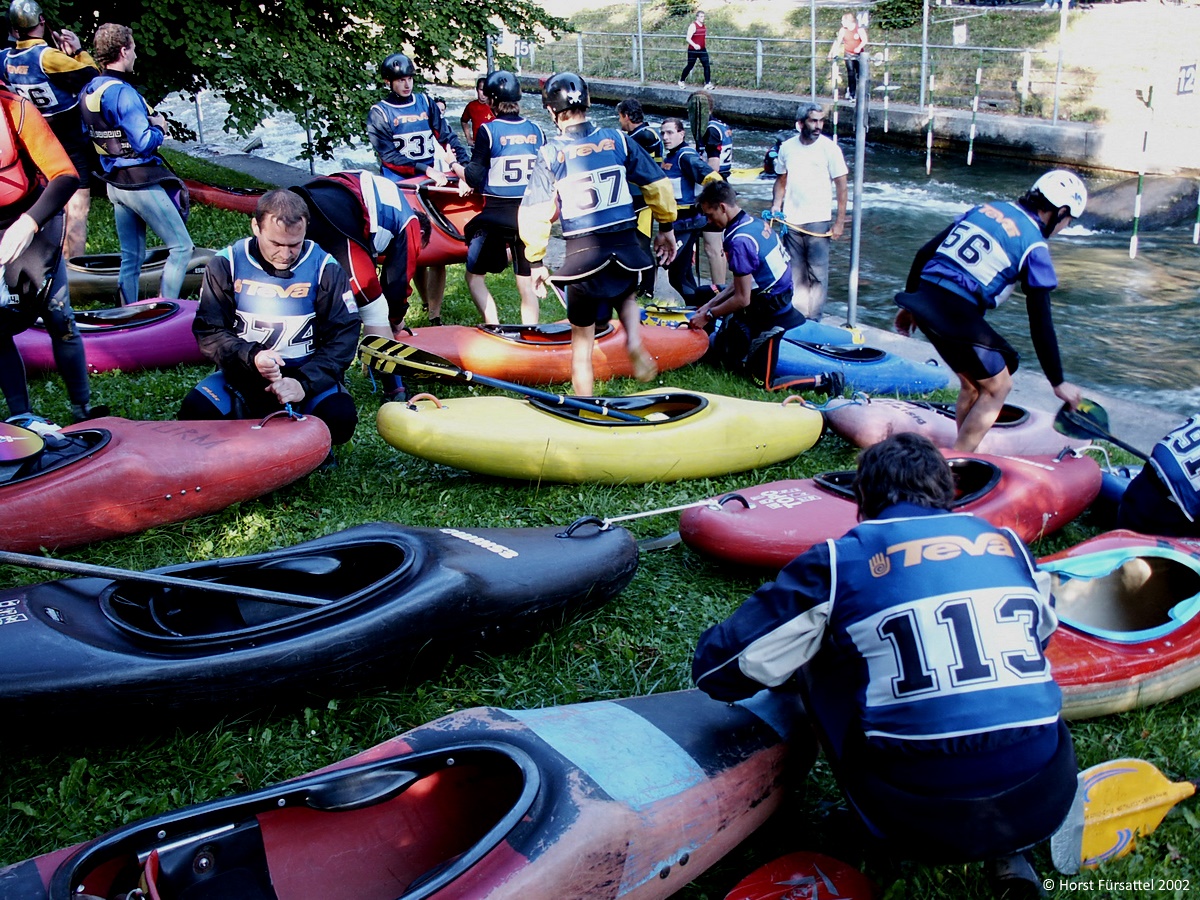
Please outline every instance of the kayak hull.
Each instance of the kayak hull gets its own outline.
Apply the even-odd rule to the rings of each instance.
[[[119,302],[119,274],[121,257],[119,253],[91,254],[69,258],[66,263],[70,295],[73,303]],[[169,251],[164,246],[147,250],[139,278],[139,299],[153,298],[161,295],[161,280]],[[197,246],[193,251],[181,292],[190,293],[199,291],[207,264],[217,251]]]
[[[430,218],[431,227],[430,240],[419,252],[418,264],[424,266],[446,265],[465,262],[467,253],[465,234],[466,224],[481,211],[483,202],[479,194],[473,193],[464,197],[459,195],[456,186],[437,187],[429,178],[422,176],[404,180],[398,183],[404,197],[416,211],[425,213]],[[231,189],[206,184],[192,180],[185,180],[193,200],[222,209],[252,214],[264,191],[251,189]]]
[[[108,897],[131,889],[147,864],[163,896],[221,896],[219,890],[189,895],[189,889],[221,886],[220,877],[259,880],[279,900],[343,896],[371,900],[481,900],[561,900],[567,898],[658,900],[676,892],[747,837],[779,807],[787,777],[802,777],[813,761],[816,746],[806,732],[786,740],[753,711],[753,702],[731,706],[691,691],[524,711],[478,708],[452,713],[307,777],[137,822],[87,843],[0,869],[0,900],[68,899],[82,893]]]
[[[438,355],[473,373],[525,385],[544,385],[571,381],[570,325],[564,322],[532,327],[501,326],[500,330],[479,326],[444,326],[419,328],[404,337],[403,342]],[[707,335],[701,331],[646,325],[641,330],[644,348],[654,357],[660,371],[672,370],[699,360],[708,349]],[[617,377],[633,377],[633,365],[626,351],[624,329],[618,321],[610,330],[597,336],[592,353],[594,377],[602,381]]]
[[[464,397],[439,401],[428,399],[382,405],[377,416],[378,431],[391,446],[427,460],[483,474],[531,481],[621,483],[666,482],[724,474],[763,466],[789,459],[813,446],[822,431],[821,413],[797,403],[767,403],[665,388],[631,395],[668,401],[681,396],[702,407],[679,420],[624,423],[609,419],[581,422],[570,416],[555,414],[524,400],[497,396]]]
[[[118,308],[76,312],[76,317],[83,343],[89,372],[94,373],[116,370],[130,372],[188,364],[200,364],[208,362],[200,351],[192,329],[199,301],[153,298]],[[39,320],[38,324],[15,336],[14,340],[28,371],[41,372],[56,368],[50,336]]]
[[[680,535],[684,542],[700,553],[728,563],[777,570],[815,544],[844,535],[858,523],[855,500],[814,479],[773,481],[715,499],[707,505],[686,510],[680,518]],[[997,526],[1011,527],[1027,543],[1054,532],[1083,512],[1100,491],[1101,469],[1090,457],[1038,457],[1023,459],[946,452],[962,486],[964,462],[975,461],[972,483],[980,486],[955,509],[983,517]]]
[[[204,591],[80,577],[0,591],[8,626],[0,630],[0,675],[6,684],[0,710],[9,720],[78,722],[100,715],[110,727],[122,721],[133,728],[143,715],[187,717],[188,722],[305,697],[327,697],[363,687],[400,683],[406,675],[433,670],[452,652],[512,647],[612,598],[635,576],[638,559],[636,543],[626,530],[589,523],[571,528],[414,528],[378,522],[255,556],[169,566],[154,573],[231,586],[297,594],[325,604],[311,609]]]
[[[1051,572],[1060,624],[1046,651],[1055,679],[1063,691],[1063,716],[1077,720],[1124,711],[1168,700],[1200,687],[1200,621],[1195,614],[1200,603],[1200,540],[1146,536],[1126,529],[1100,535],[1038,562],[1041,569]]]
[[[777,377],[808,377],[827,372],[840,372],[847,386],[860,392],[909,395],[929,393],[949,386],[951,375],[948,370],[932,361],[928,364],[915,362],[874,348],[856,347],[844,349],[839,344],[831,348],[790,338],[791,331],[780,344],[776,369]]]
[[[176,522],[224,509],[233,503],[266,494],[299,479],[316,468],[328,455],[331,437],[323,421],[310,416],[302,420],[273,418],[260,427],[258,421],[133,421],[109,416],[64,428],[64,433],[100,432],[101,441],[96,450],[63,466],[27,478],[0,483],[0,501],[5,513],[5,527],[0,532],[0,549],[21,552],[76,546],[98,540],[134,534],[157,525]]]
[[[940,447],[952,448],[957,434],[953,404],[939,404],[870,397],[867,401],[851,400],[830,406],[825,412],[830,429],[857,447],[869,447],[896,433],[913,432],[923,434]],[[1087,445],[1089,440],[1069,438],[1053,429],[1053,415],[1037,410],[1006,404],[999,420],[984,437],[978,449],[982,453],[1002,455],[1053,455],[1065,448],[1077,448]]]

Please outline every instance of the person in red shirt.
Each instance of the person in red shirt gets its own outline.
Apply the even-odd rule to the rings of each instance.
[[[697,11],[694,20],[689,26],[685,36],[687,47],[687,62],[678,82],[678,88],[684,88],[689,74],[698,61],[702,64],[705,81],[704,90],[713,90],[709,56],[706,46],[706,36],[705,15],[704,11]]]
[[[467,103],[461,118],[461,126],[465,140],[469,144],[473,144],[478,130],[484,123],[494,120],[496,116],[484,93],[484,85],[486,81],[486,76],[479,76],[476,81],[476,98]]]
[[[828,59],[834,59],[840,49],[844,55],[847,77],[847,99],[854,100],[856,95],[860,55],[867,45],[867,34],[865,28],[860,27],[855,12],[846,12],[842,18],[842,24],[828,55]]]

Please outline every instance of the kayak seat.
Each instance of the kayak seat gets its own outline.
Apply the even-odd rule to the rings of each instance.
[[[193,840],[157,850],[157,867],[148,859],[144,872],[148,881],[152,878],[160,900],[278,900],[272,885],[260,826],[255,819],[250,819],[223,833],[202,835]]]
[[[606,426],[640,426],[670,420],[675,422],[707,408],[708,400],[700,395],[681,393],[661,393],[650,395],[635,395],[620,397],[590,398],[574,398],[588,402],[594,400],[598,411],[583,410],[557,405],[551,402],[531,398],[529,402],[540,410],[583,424]],[[622,412],[637,415],[642,419],[636,422],[628,422],[604,415],[602,411],[605,407]]]
[[[1052,591],[1060,620],[1079,631],[1116,642],[1133,643],[1165,636],[1200,613],[1200,575],[1193,559],[1172,551],[1147,547],[1103,552],[1042,564],[1052,574]]]

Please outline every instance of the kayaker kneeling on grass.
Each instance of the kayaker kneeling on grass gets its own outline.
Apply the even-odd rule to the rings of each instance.
[[[902,432],[862,452],[854,485],[861,523],[842,538],[818,545],[797,557],[726,620],[702,633],[693,663],[695,684],[717,700],[737,701],[763,690],[794,691],[815,727],[832,770],[858,822],[885,852],[932,862],[990,861],[993,882],[1000,896],[1037,896],[1038,877],[1022,852],[1049,837],[1064,820],[1076,791],[1076,765],[1070,733],[1060,717],[1061,695],[1042,652],[1058,622],[1050,603],[1049,582],[1016,534],[968,514],[949,513],[956,489],[947,461],[926,437]]]
[[[597,127],[586,117],[590,102],[586,81],[572,72],[552,74],[543,87],[543,104],[560,132],[540,148],[518,214],[518,227],[532,271],[535,289],[542,297],[550,274],[543,264],[554,218],[560,219],[566,246],[565,260],[553,279],[566,285],[567,312],[571,327],[573,392],[579,396],[592,396],[594,387],[592,356],[596,326],[608,323],[615,308],[624,327],[627,350],[637,379],[646,382],[657,376],[657,365],[642,343],[637,289],[643,272],[656,264],[639,242],[630,184],[638,185],[660,228],[653,242],[658,265],[669,265],[677,251],[673,227],[677,209],[668,178],[645,151],[618,129]]]
[[[719,322],[704,361],[747,374],[758,384],[771,391],[789,386],[775,382],[774,371],[779,342],[786,330],[805,323],[805,316],[792,305],[792,281],[787,255],[769,223],[752,217],[739,206],[735,189],[726,181],[706,183],[696,203],[712,225],[723,230],[723,245],[732,277],[730,284],[697,309],[687,324],[694,329],[708,329]]]
[[[251,223],[253,237],[239,241],[216,254],[206,268],[193,330],[202,353],[220,368],[183,398],[179,419],[223,419],[258,418],[293,404],[296,411],[324,420],[335,445],[349,441],[357,423],[356,404],[344,385],[344,373],[355,357],[361,322],[346,273],[331,256],[305,237],[309,214],[305,200],[287,189],[270,190],[259,201]]]
[[[1004,302],[1019,282],[1025,295],[1032,339],[1040,363],[1057,397],[1074,410],[1082,399],[1081,389],[1065,380],[1050,305],[1050,293],[1058,284],[1046,241],[1084,213],[1088,190],[1075,173],[1054,169],[1040,177],[1017,202],[991,202],[969,210],[917,251],[903,292],[894,297],[900,310],[895,319],[896,331],[908,336],[916,324],[962,382],[956,405],[957,435],[954,450],[974,452],[1002,410],[1020,361],[1017,351],[984,320],[985,313]]]
[[[1193,415],[1152,447],[1150,460],[1128,486],[1120,501],[1116,526],[1151,535],[1186,537],[1200,537],[1200,416]]]

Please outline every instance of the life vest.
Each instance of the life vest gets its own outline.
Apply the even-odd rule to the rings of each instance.
[[[21,147],[18,136],[24,122],[26,102],[22,98],[17,105],[20,110],[20,117],[15,132],[10,121],[7,109],[0,109],[0,207],[7,207],[15,204],[28,195],[33,185],[29,172],[21,153]]]
[[[97,154],[101,156],[127,158],[136,158],[137,154],[128,138],[127,132],[120,122],[111,122],[104,114],[102,108],[102,97],[110,88],[123,83],[120,79],[110,76],[98,76],[87,85],[81,95],[82,102],[80,106],[82,119]]]
[[[1192,416],[1157,443],[1152,450],[1150,463],[1168,489],[1172,497],[1189,521],[1196,522],[1200,515],[1200,416]]]
[[[626,176],[626,162],[629,156],[626,136],[617,129],[592,127],[590,131],[580,131],[551,138],[540,152],[550,170],[558,195],[563,235],[569,237],[612,228],[634,221],[636,217],[629,185]]]
[[[20,95],[30,102],[48,119],[60,113],[74,108],[78,103],[78,94],[58,87],[42,65],[43,54],[52,49],[44,42],[22,49],[12,49],[3,58],[3,76],[14,92]]]
[[[749,240],[755,244],[759,265],[752,274],[754,282],[754,294],[777,299],[772,302],[772,308],[762,310],[773,313],[790,304],[789,292],[792,287],[788,254],[778,236],[766,221],[756,220],[744,212],[724,231],[724,242],[727,248],[736,240]]]
[[[498,118],[485,123],[479,129],[488,133],[490,149],[490,159],[487,177],[481,193],[487,196],[517,198],[523,197],[539,149],[546,143],[546,137],[540,126],[524,118],[510,119]]]

